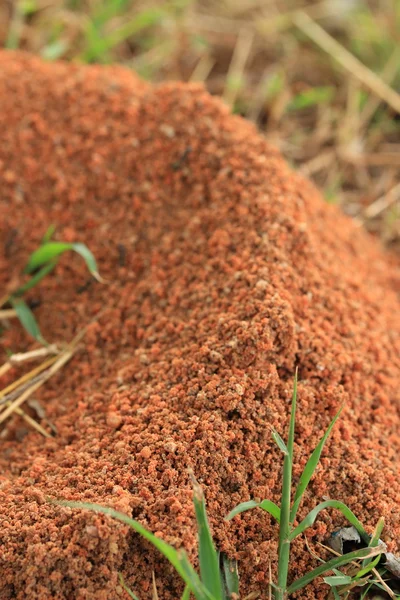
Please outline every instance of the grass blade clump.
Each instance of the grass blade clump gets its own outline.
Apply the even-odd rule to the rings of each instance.
[[[26,331],[35,339],[41,343],[44,343],[44,340],[42,336],[37,322],[31,310],[24,300],[12,297],[10,299],[10,303],[15,311],[20,322]]]
[[[279,543],[278,548],[278,583],[276,591],[277,598],[286,591],[289,564],[290,544],[290,512],[292,477],[293,453],[297,396],[297,369],[296,371],[292,399],[292,406],[289,424],[289,428],[287,450],[284,454],[282,489],[280,513]]]
[[[294,500],[290,515],[291,521],[293,521],[298,511],[303,495],[306,490],[320,460],[321,454],[324,446],[334,426],[342,411],[342,406],[341,408],[330,423],[324,435],[312,453],[307,462],[299,481],[299,483],[296,489]]]
[[[213,542],[207,516],[205,501],[201,487],[196,480],[192,477],[194,492],[193,498],[198,532],[198,546],[200,569],[200,578],[184,551],[176,549],[150,532],[137,521],[111,508],[91,503],[60,501],[53,502],[56,504],[73,508],[85,509],[110,516],[128,525],[157,548],[175,569],[185,584],[185,588],[181,600],[188,600],[191,594],[198,600],[229,600],[233,592],[238,593],[238,579],[236,565],[232,568],[232,562],[227,559],[223,560],[223,569],[219,565],[219,555]],[[135,595],[129,590],[131,597],[136,599]],[[120,584],[126,589],[125,583]]]
[[[345,566],[356,559],[368,561],[373,557],[382,553],[382,548],[370,546],[370,539],[363,526],[351,510],[344,503],[334,500],[328,500],[319,504],[295,527],[294,524],[301,501],[318,464],[325,444],[335,424],[341,413],[342,407],[330,423],[325,433],[310,456],[303,471],[294,495],[293,503],[291,504],[293,455],[297,398],[297,370],[294,380],[287,444],[274,429],[271,435],[284,456],[281,498],[281,503],[280,507],[268,499],[261,502],[249,501],[238,505],[225,517],[228,521],[238,514],[256,508],[260,508],[266,511],[278,521],[279,525],[278,563],[278,577],[277,582],[271,585],[275,600],[286,600],[290,594],[304,587],[321,575],[330,571],[334,572],[331,583],[335,596],[337,586],[348,584],[347,576],[338,571],[338,567]],[[319,566],[288,586],[288,573],[290,561],[290,544],[299,535],[312,526],[320,512],[328,508],[334,508],[340,511],[347,520],[356,528],[367,547],[337,557]]]
[[[222,565],[224,580],[225,588],[228,599],[232,597],[233,594],[239,595],[239,580],[237,564],[236,560],[232,560],[228,558],[224,553],[222,556]]]
[[[257,507],[261,508],[267,512],[279,523],[280,521],[280,508],[273,502],[269,500],[265,500],[258,502],[251,500],[250,501],[244,502],[238,505],[227,515],[226,520],[230,520],[238,514],[245,512],[249,510]]]
[[[302,577],[294,581],[291,585],[286,588],[284,598],[293,593],[303,588],[313,581],[317,577],[322,575],[327,572],[348,564],[354,560],[359,560],[365,558],[369,558],[381,554],[381,550],[378,548],[362,548],[334,558],[327,562],[319,566]]]
[[[26,266],[23,272],[30,274],[43,265],[50,264],[62,254],[68,251],[73,251],[81,255],[85,262],[90,273],[97,279],[99,279],[99,274],[95,258],[89,249],[83,243],[68,243],[51,241],[47,241],[32,253]]]
[[[215,600],[208,592],[194,569],[190,563],[184,551],[178,551],[170,545],[150,532],[137,521],[124,514],[113,509],[92,503],[87,503],[60,501],[55,503],[72,508],[85,509],[104,514],[112,517],[123,523],[127,524],[160,551],[176,570],[182,579],[189,588],[197,600]]]
[[[27,304],[22,298],[24,294],[34,287],[47,275],[55,268],[61,256],[68,251],[73,251],[82,257],[91,275],[99,281],[103,281],[99,274],[96,261],[91,251],[83,243],[71,243],[54,241],[50,241],[56,227],[52,225],[48,229],[43,237],[41,245],[31,255],[24,270],[24,274],[31,275],[27,282],[21,285],[13,292],[3,298],[0,302],[0,308],[5,305],[11,305],[22,325],[28,334],[41,343],[45,343],[44,339],[40,332],[39,326],[31,310]]]
[[[357,530],[364,542],[368,544],[370,539],[362,524],[361,523],[354,514],[345,504],[340,501],[332,500],[328,500],[319,504],[301,521],[299,525],[291,530],[290,536],[290,540],[293,540],[307,529],[313,525],[319,513],[326,508],[334,508],[340,511],[343,515]]]
[[[371,539],[368,535],[363,526],[351,510],[344,503],[334,500],[328,500],[318,504],[296,527],[294,523],[300,503],[319,461],[325,443],[341,411],[337,413],[310,457],[303,471],[291,504],[293,457],[297,396],[297,370],[294,381],[288,437],[286,444],[277,432],[273,431],[273,437],[284,456],[281,501],[280,507],[270,500],[244,502],[235,507],[225,519],[229,520],[243,512],[256,508],[262,508],[279,522],[278,577],[276,584],[271,580],[268,597],[277,600],[287,600],[290,594],[302,589],[318,577],[331,573],[323,579],[329,585],[335,599],[340,598],[350,589],[363,586],[381,586],[376,568],[385,546],[379,543],[379,537],[383,528],[383,519],[379,522]],[[196,600],[228,600],[239,597],[239,581],[236,562],[217,552],[210,530],[203,491],[192,475],[194,494],[193,498],[198,532],[198,552],[200,568],[200,577],[193,567],[184,551],[177,550],[145,529],[141,524],[127,516],[112,509],[95,504],[63,501],[55,503],[64,506],[92,510],[112,517],[128,525],[155,546],[174,567],[186,585],[181,600],[189,600],[192,594]],[[333,508],[340,511],[345,518],[356,528],[366,546],[345,554],[340,554],[326,562],[319,559],[322,564],[288,585],[288,573],[290,562],[290,544],[299,535],[312,526],[320,512],[328,508]],[[355,573],[343,573],[338,569],[351,563],[357,567]],[[123,585],[132,599],[137,600],[135,595]],[[376,576],[375,580],[370,579],[372,571]]]
[[[207,517],[203,491],[192,475],[192,479],[194,494],[194,504],[197,524],[198,536],[198,549],[201,578],[210,594],[216,600],[222,600],[222,585],[219,564],[219,557],[212,539]]]

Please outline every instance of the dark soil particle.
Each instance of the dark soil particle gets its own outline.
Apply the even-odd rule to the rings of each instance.
[[[116,577],[119,570],[142,600],[151,599],[151,573],[154,568],[161,599],[177,600],[181,586],[170,565],[126,527],[99,515],[49,505],[47,497],[95,501],[130,514],[162,538],[196,556],[196,534],[188,469],[192,469],[205,491],[212,528],[219,548],[238,558],[243,596],[259,589],[261,598],[267,598],[268,560],[275,564],[277,527],[265,513],[253,511],[227,524],[222,519],[240,501],[265,497],[279,502],[282,459],[271,439],[270,426],[286,432],[295,365],[299,366],[299,408],[294,475],[297,480],[309,453],[342,403],[345,407],[302,506],[301,515],[327,496],[347,503],[370,532],[382,514],[386,516],[384,538],[393,552],[400,551],[400,325],[398,265],[362,229],[323,202],[311,185],[293,173],[250,124],[235,116],[197,85],[167,84],[151,88],[123,69],[45,63],[28,55],[2,52],[0,58],[0,284],[7,290],[51,223],[57,224],[56,239],[84,241],[95,255],[107,284],[84,287],[88,275],[79,257],[66,257],[33,295],[40,303],[34,311],[47,340],[68,340],[95,317],[76,357],[36,395],[59,434],[48,441],[32,430],[18,442],[19,420],[9,420],[0,448],[0,600],[112,600],[125,597]],[[344,522],[337,513],[323,513],[309,535],[311,542],[324,541],[329,533]],[[291,579],[316,565],[301,539],[294,546]],[[26,336],[17,324],[2,334],[3,349],[14,351],[29,349]],[[297,598],[326,598],[326,589],[320,581]]]

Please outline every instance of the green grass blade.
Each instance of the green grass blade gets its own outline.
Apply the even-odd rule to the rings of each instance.
[[[54,234],[56,227],[54,224],[51,224],[48,228],[43,237],[41,243],[42,245],[46,243],[50,242],[50,241]]]
[[[348,585],[352,583],[352,577],[345,575],[341,574],[343,575],[337,575],[324,577],[323,579],[325,583],[331,587],[335,587],[339,586]]]
[[[286,597],[286,592],[290,553],[290,514],[292,475],[293,453],[296,411],[297,397],[297,368],[296,370],[294,381],[287,447],[288,452],[284,457],[281,504],[280,511],[279,546],[278,547],[278,585],[275,595],[277,600],[281,600]]]
[[[110,516],[128,525],[160,551],[176,570],[187,586],[189,586],[195,596],[196,600],[216,600],[211,596],[203,585],[184,552],[178,551],[167,543],[150,532],[138,522],[130,517],[111,508],[92,503],[86,503],[67,501],[50,501],[54,504],[71,508],[84,509]]]
[[[375,556],[383,551],[378,548],[363,548],[332,559],[316,568],[300,578],[296,580],[289,586],[287,591],[289,595],[303,588],[310,583],[317,577],[327,572],[344,565],[348,564],[354,560],[358,560],[374,556]]]
[[[34,287],[48,274],[54,269],[58,261],[55,258],[54,260],[46,264],[36,273],[31,277],[29,281],[28,281],[17,289],[14,294],[16,296],[21,296],[28,291]]]
[[[181,600],[190,600],[191,591],[189,586],[186,586],[182,595]]]
[[[379,543],[380,537],[384,528],[385,522],[385,521],[384,517],[380,517],[376,526],[373,534],[370,540],[369,547],[376,547]]]
[[[228,595],[229,600],[233,594],[239,595],[239,578],[237,565],[237,561],[230,559],[224,554],[222,554],[222,566],[223,570],[225,587]]]
[[[312,453],[304,469],[297,487],[293,504],[290,516],[290,521],[293,522],[295,518],[303,495],[306,490],[311,479],[319,462],[323,448],[332,429],[340,415],[343,407],[341,407],[329,425],[324,435]]]
[[[356,574],[355,579],[360,579],[363,577],[375,568],[378,564],[380,560],[380,554],[373,559],[367,559],[363,561],[363,568]],[[364,565],[365,562],[365,567]]]
[[[289,455],[289,451],[285,443],[282,438],[277,431],[278,430],[272,429],[272,436],[279,449],[281,450],[284,455]]]
[[[298,373],[298,369],[296,368],[293,388],[291,408],[291,412],[289,428],[288,441],[287,446],[289,453],[289,457],[293,463],[293,452],[294,442],[295,424],[297,404],[297,395]]]
[[[43,244],[32,253],[24,270],[25,273],[31,273],[45,264],[50,262],[66,251],[71,250],[73,244],[62,242],[50,242],[52,241]]]
[[[31,310],[26,303],[22,300],[11,297],[10,302],[16,312],[17,316],[23,327],[27,332],[30,335],[35,339],[41,343],[45,343],[45,341],[41,334],[38,324]]]
[[[70,243],[49,241],[45,243],[32,253],[26,266],[23,272],[31,273],[46,264],[51,262],[65,252],[71,250],[79,254],[84,260],[89,271],[96,279],[100,280],[96,261],[93,255],[86,245],[79,243]]]
[[[207,516],[204,495],[200,486],[193,476],[192,478],[194,494],[193,496],[197,523],[198,535],[198,549],[200,569],[201,581],[215,600],[222,600],[222,591],[223,589],[219,565],[219,557],[213,542]]]
[[[273,517],[274,517],[277,522],[280,523],[281,515],[281,511],[279,507],[273,502],[269,500],[264,500],[259,503],[259,508],[260,508],[267,512]]]
[[[98,270],[96,261],[93,255],[86,245],[79,243],[72,243],[72,249],[81,256],[84,260],[90,273],[98,280],[101,281]]]
[[[373,585],[373,583],[370,583],[366,588],[361,594],[359,600],[365,600],[365,599],[367,596]]]
[[[143,30],[160,22],[164,15],[162,11],[158,8],[156,9],[147,9],[138,14],[134,19],[128,20],[119,28],[111,32],[104,38],[107,50],[109,50],[129,38],[137,34]]]
[[[131,0],[108,0],[107,2],[103,2],[98,6],[94,5],[95,10],[92,16],[92,20],[96,27],[100,27],[105,25],[113,18],[119,15],[127,6]]]
[[[121,573],[119,573],[119,582],[121,586],[124,590],[129,596],[133,600],[139,600],[137,596],[130,590],[125,583],[124,579]]]
[[[332,588],[332,592],[333,594],[334,600],[341,600],[341,599],[336,589],[334,588]]]
[[[368,544],[370,539],[362,524],[361,523],[350,509],[342,502],[334,500],[328,500],[319,504],[311,511],[307,515],[296,528],[294,528],[290,534],[290,540],[293,540],[307,529],[313,525],[319,513],[326,508],[333,508],[339,510],[348,521],[356,528],[364,542]]]
[[[242,513],[255,508],[261,508],[267,512],[273,517],[274,517],[279,524],[280,520],[280,508],[273,502],[269,500],[264,500],[261,502],[257,502],[252,500],[250,501],[244,502],[236,506],[224,519],[228,521],[234,518],[238,514]]]
[[[297,94],[288,105],[287,108],[288,111],[299,110],[311,107],[312,106],[324,104],[330,101],[334,94],[334,88],[330,86],[321,86],[319,87],[313,87],[306,90]]]
[[[92,62],[96,60],[104,62],[105,59],[108,59],[109,51],[132,36],[137,35],[143,30],[149,27],[156,25],[163,17],[164,13],[160,8],[154,9],[146,9],[139,13],[132,19],[126,19],[124,23],[119,28],[107,33],[104,32],[101,23],[94,21],[90,21],[87,26],[85,33],[87,46],[81,58],[86,62]]]
[[[198,577],[184,552],[178,552],[184,572],[190,581],[189,585],[196,599],[197,600],[218,600],[211,595],[203,583]],[[193,571],[197,577],[198,578],[193,578]]]
[[[370,547],[376,547],[379,543],[380,537],[382,533],[385,523],[384,517],[381,517],[378,521],[373,534],[368,545]],[[364,561],[362,566],[365,567],[372,561],[368,559]]]

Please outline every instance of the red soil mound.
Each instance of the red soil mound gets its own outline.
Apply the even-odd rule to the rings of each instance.
[[[126,511],[168,541],[195,553],[195,530],[188,467],[192,469],[205,490],[211,522],[219,548],[238,556],[243,593],[266,588],[269,558],[275,562],[277,530],[267,515],[255,510],[226,525],[222,517],[239,502],[255,497],[279,500],[282,457],[271,440],[270,424],[285,432],[295,365],[299,365],[299,416],[297,429],[295,477],[299,475],[308,455],[342,402],[346,404],[301,510],[303,514],[325,496],[346,501],[370,531],[382,514],[386,517],[385,538],[393,552],[400,550],[400,359],[400,310],[395,288],[399,274],[376,242],[336,210],[326,206],[312,187],[289,170],[277,153],[243,120],[232,115],[198,86],[175,84],[147,87],[125,70],[47,64],[20,54],[0,54],[0,216],[0,282],[5,286],[17,275],[49,224],[56,223],[58,239],[85,241],[97,257],[102,275],[113,283],[80,289],[87,275],[80,259],[64,260],[34,295],[42,302],[36,313],[47,340],[67,340],[103,309],[99,322],[91,325],[82,348],[71,363],[38,396],[59,433],[47,441],[15,419],[8,426],[0,448],[0,599],[114,599],[124,596],[116,581],[119,569],[142,600],[150,597],[151,572],[154,568],[161,599],[177,598],[180,587],[171,567],[134,533],[102,516],[50,506],[45,496],[96,501]],[[327,533],[344,522],[336,513],[325,513],[312,530],[314,540],[325,540]],[[293,577],[315,564],[301,540],[294,547]],[[27,338],[17,325],[2,335],[3,346],[14,351],[27,348]],[[327,590],[321,585],[299,597],[324,598]]]

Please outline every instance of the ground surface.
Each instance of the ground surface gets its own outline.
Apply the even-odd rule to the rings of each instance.
[[[234,111],[254,121],[271,142],[279,148],[287,160],[316,182],[329,202],[340,204],[358,223],[379,234],[386,244],[398,247],[400,236],[400,122],[398,118],[400,102],[400,0],[138,0],[0,0],[0,43],[9,48],[22,48],[50,60],[62,58],[75,62],[121,63],[136,71],[147,80],[157,82],[168,80],[203,81],[210,92],[222,96]],[[296,16],[298,8],[303,10],[361,64],[355,65],[351,57],[335,49],[324,49],[319,35],[310,37],[310,25],[304,29]],[[377,82],[373,92],[367,83],[372,75]],[[366,75],[361,65],[371,71]]]
[[[0,181],[1,285],[6,286],[18,273],[50,223],[57,223],[57,238],[83,241],[92,249],[109,284],[81,288],[87,274],[79,260],[64,261],[40,289],[36,314],[47,340],[67,340],[99,313],[75,359],[37,396],[59,433],[47,441],[15,419],[9,421],[1,443],[0,598],[113,600],[123,593],[116,585],[119,569],[142,600],[150,598],[151,570],[155,569],[161,599],[177,598],[176,579],[159,556],[123,528],[103,518],[48,505],[46,496],[97,501],[130,513],[167,540],[194,553],[195,535],[188,467],[192,468],[205,490],[212,525],[219,547],[239,558],[243,594],[264,589],[269,575],[265,556],[274,558],[277,529],[266,515],[249,513],[227,526],[222,517],[239,502],[254,497],[278,499],[281,462],[267,426],[274,425],[282,434],[286,426],[295,364],[299,365],[299,422],[297,430],[295,477],[299,475],[309,452],[343,401],[346,407],[304,503],[303,512],[327,496],[347,502],[370,532],[382,514],[386,517],[385,538],[392,550],[400,551],[400,440],[399,353],[400,347],[399,274],[397,264],[360,228],[322,201],[311,185],[289,171],[281,158],[247,122],[229,115],[227,109],[195,85],[165,84],[158,88],[146,87],[125,70],[46,64],[35,58],[0,54]],[[291,578],[315,564],[301,541],[295,547]],[[26,347],[26,337],[17,326],[3,333],[3,348],[11,352]],[[311,532],[313,544],[342,522],[335,514],[325,514]],[[309,598],[324,598],[326,592],[321,584],[309,591]]]

